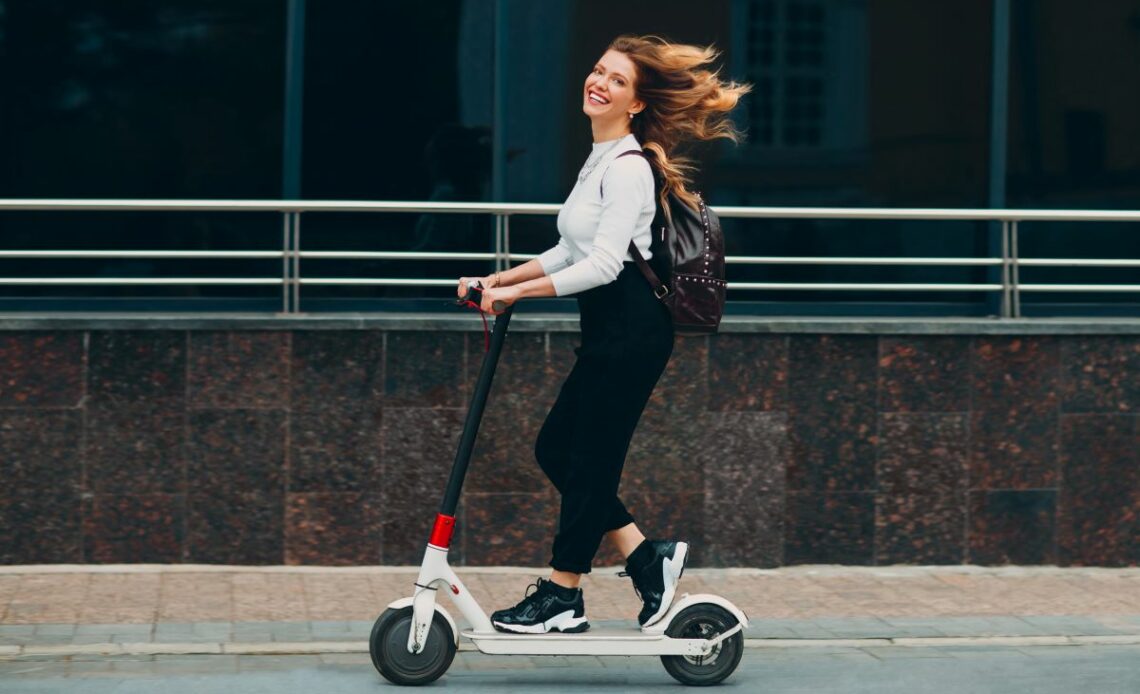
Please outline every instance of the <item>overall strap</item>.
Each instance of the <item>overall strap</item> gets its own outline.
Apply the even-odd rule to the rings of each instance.
[[[641,271],[653,289],[655,295],[658,299],[662,299],[668,292],[668,288],[659,278],[642,255],[632,240],[629,245],[629,251]],[[617,155],[615,159],[623,156],[632,155],[637,155],[643,157],[648,163],[648,158],[641,149],[629,150]],[[599,188],[599,192],[604,195],[604,191],[600,181]]]

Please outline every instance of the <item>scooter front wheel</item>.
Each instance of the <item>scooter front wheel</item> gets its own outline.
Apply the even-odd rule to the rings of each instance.
[[[669,674],[683,685],[704,686],[718,684],[734,672],[742,658],[744,642],[743,633],[739,631],[716,645],[707,656],[661,656],[662,663]],[[708,603],[699,603],[686,608],[671,620],[665,634],[673,638],[696,639],[712,639],[734,627],[739,622],[732,614],[720,606]]]
[[[423,685],[433,682],[447,671],[456,653],[455,637],[446,619],[437,612],[434,613],[424,650],[417,654],[409,653],[407,645],[413,621],[413,608],[409,606],[397,609],[388,609],[376,620],[371,633],[369,646],[372,662],[380,674],[389,681],[398,685]]]

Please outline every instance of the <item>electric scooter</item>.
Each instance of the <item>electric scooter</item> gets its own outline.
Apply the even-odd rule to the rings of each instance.
[[[494,306],[497,315],[468,412],[444,498],[430,535],[412,597],[406,597],[391,603],[375,622],[369,642],[372,663],[383,677],[397,685],[425,685],[445,674],[457,652],[460,634],[470,640],[480,652],[488,654],[529,655],[659,656],[668,674],[685,685],[709,685],[719,683],[735,671],[742,657],[744,645],[743,630],[748,624],[745,614],[728,600],[712,594],[685,594],[676,599],[664,617],[651,626],[613,629],[593,629],[580,633],[515,634],[496,631],[489,618],[448,564],[447,554],[455,526],[455,512],[487,398],[514,307]],[[439,593],[446,593],[472,628],[461,633],[453,617],[438,602]],[[468,284],[466,296],[455,303],[477,308],[481,287],[477,281]]]

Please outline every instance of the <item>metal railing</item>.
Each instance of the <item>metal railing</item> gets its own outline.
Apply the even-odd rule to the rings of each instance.
[[[0,212],[24,211],[273,212],[282,216],[282,244],[278,251],[72,250],[0,250],[0,259],[161,258],[187,259],[210,258],[281,259],[280,276],[246,277],[0,277],[0,285],[280,285],[283,313],[299,312],[301,285],[452,286],[455,278],[430,279],[309,277],[301,274],[302,259],[433,260],[493,261],[495,270],[504,270],[512,263],[538,256],[510,252],[510,218],[519,215],[557,215],[560,204],[358,201],[89,200],[43,199],[0,199]],[[1140,292],[1140,284],[1024,284],[1019,281],[1021,267],[1140,267],[1140,259],[1022,258],[1018,250],[1019,223],[1026,222],[1140,222],[1140,211],[1081,211],[1071,210],[763,207],[713,206],[720,218],[762,219],[979,221],[1001,223],[1001,257],[926,257],[728,256],[729,265],[843,265],[980,266],[1000,268],[1000,283],[859,283],[729,282],[729,291],[756,290],[910,291],[927,292],[966,291],[1001,292],[1001,317],[1021,317],[1021,294],[1027,292]],[[330,213],[363,213],[489,214],[494,216],[494,252],[305,251],[301,244],[301,214]]]

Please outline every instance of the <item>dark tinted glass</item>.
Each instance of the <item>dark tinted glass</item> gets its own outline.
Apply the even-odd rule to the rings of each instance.
[[[277,0],[246,0],[238,3],[219,0],[106,0],[98,2],[71,0],[5,0],[0,9],[0,197],[93,198],[264,198],[277,196],[280,184],[281,117],[284,15]],[[72,249],[179,249],[272,248],[280,245],[280,221],[264,215],[88,213],[82,214],[22,213],[0,215],[0,242],[3,248]],[[203,268],[202,262],[137,260],[1,261],[0,276],[98,276],[107,277],[193,276]],[[255,288],[171,288],[145,289],[152,296],[229,296],[253,298],[274,294]],[[95,288],[3,288],[4,295],[72,296],[78,294],[137,296],[139,289]],[[233,261],[210,271],[241,276],[279,274],[279,263]]]
[[[489,200],[491,181],[492,59],[493,3],[449,1],[421,3],[333,0],[308,3],[304,114],[303,197],[309,199],[465,202]],[[493,219],[486,215],[444,214],[306,214],[301,233],[305,250],[484,252],[492,249]],[[304,276],[374,279],[430,278],[440,280],[491,272],[491,262],[378,260],[304,260]],[[453,296],[453,287],[307,287],[311,308],[328,298]]]
[[[1008,197],[1012,207],[1033,208],[1098,209],[1140,209],[1140,58],[1136,52],[1140,36],[1140,4],[1137,0],[1081,4],[1057,0],[1015,1],[1012,28]],[[1021,223],[1019,252],[1028,259],[1069,258],[1121,260],[1140,259],[1140,223],[1071,223]],[[1025,292],[1022,300],[1026,315],[1097,312],[1089,303],[1116,305],[1137,302],[1137,292]],[[1021,268],[1021,280],[1026,283],[1137,284],[1140,272],[1137,267],[1030,267]]]

